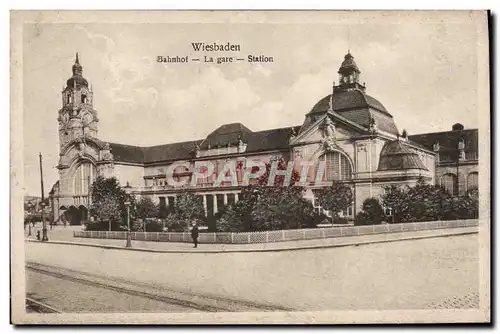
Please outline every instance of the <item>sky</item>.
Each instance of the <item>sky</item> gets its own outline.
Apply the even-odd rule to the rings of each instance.
[[[478,39],[474,22],[465,16],[455,22],[416,20],[396,24],[371,22],[359,24],[322,23],[292,24],[213,24],[173,23],[111,24],[103,23],[81,24],[25,24],[23,34],[23,122],[25,195],[40,195],[38,152],[42,152],[46,195],[58,177],[56,166],[59,152],[57,115],[61,105],[61,91],[71,73],[75,53],[79,52],[83,73],[94,91],[94,106],[99,116],[99,138],[105,141],[132,145],[145,146],[197,139],[201,139],[223,124],[238,122],[255,131],[303,124],[304,117],[319,100],[330,93],[333,81],[338,82],[338,68],[349,49],[361,71],[361,81],[366,83],[367,93],[380,101],[393,116],[400,131],[405,128],[409,134],[450,130],[453,123],[460,122],[467,128],[477,128],[477,57]],[[211,54],[193,52],[191,42],[239,44],[241,49],[235,56],[260,55],[273,56],[274,63],[200,64],[169,64],[156,62],[157,56],[202,56]],[[220,55],[233,55],[227,51]]]

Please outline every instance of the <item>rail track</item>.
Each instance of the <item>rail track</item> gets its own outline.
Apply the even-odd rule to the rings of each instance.
[[[141,282],[133,281],[115,277],[110,277],[79,271],[32,262],[26,262],[26,269],[35,272],[72,282],[94,287],[107,289],[115,292],[149,299],[160,302],[192,309],[205,312],[239,312],[293,311],[291,309],[276,305],[258,303],[250,301],[232,299],[225,297],[210,295],[202,295],[184,291],[180,291]]]
[[[43,303],[32,298],[26,298],[26,309],[28,313],[62,313],[61,311]]]

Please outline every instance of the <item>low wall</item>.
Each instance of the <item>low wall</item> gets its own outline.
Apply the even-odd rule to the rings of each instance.
[[[262,243],[314,239],[320,239],[336,237],[353,236],[373,234],[426,230],[450,228],[478,226],[478,219],[471,220],[441,221],[410,223],[361,226],[353,226],[326,228],[270,231],[260,232],[251,232],[231,233],[227,232],[207,233],[199,233],[199,243],[238,244]],[[193,242],[189,232],[131,232],[131,240],[165,242]],[[87,238],[112,239],[126,239],[126,232],[100,231],[74,231],[74,237]]]

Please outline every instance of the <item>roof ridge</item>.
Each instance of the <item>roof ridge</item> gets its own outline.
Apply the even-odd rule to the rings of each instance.
[[[478,128],[473,128],[471,129],[455,130],[451,130],[434,132],[430,132],[417,134],[413,135],[409,135],[409,137],[420,136],[434,134],[452,133],[455,132],[455,133],[467,131],[478,131]]]
[[[366,104],[366,105],[370,106],[370,105],[367,98],[366,99],[367,94],[366,93],[362,91],[357,88],[354,88],[353,91],[357,91],[357,92],[361,93],[362,96]]]
[[[170,145],[179,144],[194,143],[199,142],[205,140],[203,139],[196,139],[198,140],[184,141],[174,142],[163,144],[154,145],[150,146],[144,146],[140,148],[147,148],[158,147]]]
[[[141,146],[125,144],[110,142],[103,141],[110,144],[111,145],[118,145],[126,147],[142,149],[150,148],[155,147],[159,147],[168,145],[181,144],[190,143],[194,143],[202,140],[203,139],[200,139],[196,140],[188,141],[170,142],[172,143],[159,144],[148,146]]]
[[[290,129],[295,128],[299,128],[302,126],[300,125],[296,125],[294,126],[284,127],[268,129],[266,130],[254,131],[251,133],[258,133],[271,131],[282,130]]]

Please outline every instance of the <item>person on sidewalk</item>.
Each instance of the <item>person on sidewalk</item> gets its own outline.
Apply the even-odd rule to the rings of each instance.
[[[192,222],[191,235],[193,240],[194,246],[193,248],[197,248],[198,242],[198,237],[199,231],[197,226],[196,221],[194,221]]]

